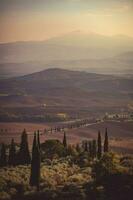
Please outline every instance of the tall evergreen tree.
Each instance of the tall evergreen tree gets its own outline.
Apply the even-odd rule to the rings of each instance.
[[[92,143],[92,157],[95,158],[97,154],[97,146],[96,148],[97,144],[96,146],[96,140],[93,140]]]
[[[9,151],[9,155],[8,164],[11,166],[15,166],[16,164],[16,149],[14,141],[14,138],[13,140],[12,138],[10,147]]]
[[[97,155],[98,159],[100,159],[102,155],[102,147],[101,134],[99,130],[98,134],[97,147]]]
[[[84,146],[84,151],[87,152],[88,152],[88,143],[89,142],[85,141]]]
[[[93,154],[92,147],[92,141],[89,141],[89,155],[92,159]]]
[[[66,148],[67,147],[67,143],[66,134],[64,131],[63,143],[64,147]]]
[[[37,134],[37,139],[39,150],[40,148],[40,133],[38,129]]]
[[[37,134],[37,139],[38,147],[40,151],[40,160],[42,156],[41,148],[40,137],[40,133],[38,129]]]
[[[39,191],[40,181],[40,152],[37,139],[36,134],[35,132],[34,135],[32,150],[32,155],[31,168],[30,183],[31,186],[36,186]]]
[[[105,133],[104,146],[104,152],[108,152],[109,150],[108,137],[108,132],[106,127]]]
[[[27,134],[25,128],[21,136],[21,140],[20,147],[19,156],[18,161],[19,159],[19,164],[30,164],[31,160],[29,149],[28,144],[28,139]]]
[[[7,159],[6,152],[6,148],[4,143],[3,142],[1,146],[0,157],[0,167],[3,167],[7,165]]]

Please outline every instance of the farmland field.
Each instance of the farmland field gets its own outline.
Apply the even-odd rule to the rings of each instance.
[[[106,126],[108,129],[110,141],[110,145],[113,150],[124,153],[133,153],[133,137],[132,139],[133,133],[133,122],[113,122],[109,121],[111,122],[104,122],[92,124],[87,125],[89,126],[84,127],[69,129],[65,129],[67,136],[68,142],[72,144],[80,143],[83,140],[96,138],[98,130],[100,130],[102,134],[103,137],[104,135],[104,131]],[[16,143],[20,142],[20,137],[22,132],[25,127],[28,133],[29,144],[31,147],[32,143],[33,135],[34,131],[39,130],[40,130],[41,133],[40,138],[41,142],[43,142],[48,139],[58,139],[62,141],[63,137],[63,131],[57,132],[52,131],[52,134],[49,130],[46,134],[43,130],[48,129],[48,131],[51,127],[53,128],[57,126],[62,126],[64,125],[63,121],[62,123],[10,123],[6,122],[4,123],[0,123],[1,130],[0,135],[0,141],[3,142],[10,143],[11,139],[14,138]]]

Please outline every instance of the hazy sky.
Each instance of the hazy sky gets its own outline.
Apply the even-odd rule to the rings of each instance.
[[[0,0],[0,42],[4,42],[26,40],[43,40],[55,36],[67,33],[76,30],[80,30],[86,32],[94,32],[106,35],[123,34],[133,36],[133,0]]]

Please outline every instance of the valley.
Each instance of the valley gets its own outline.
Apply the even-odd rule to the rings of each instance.
[[[133,22],[133,0],[87,0],[25,0],[21,1],[13,0],[0,1],[0,22],[1,26],[0,37],[0,200],[131,200],[133,196]]]
[[[64,129],[67,133],[68,141],[75,144],[83,140],[95,138],[99,129],[104,133],[105,126],[109,128],[111,140],[111,147],[118,151],[131,153],[133,144],[132,136],[133,130],[133,121],[128,122],[128,118],[124,120],[115,117],[118,112],[120,116],[124,113],[132,113],[133,92],[133,82],[132,78],[123,77],[111,75],[106,75],[91,73],[53,68],[54,69],[49,69],[23,76],[19,77],[0,80],[0,126],[2,131],[0,136],[0,140],[5,140],[8,144],[13,136],[18,143],[22,131],[25,127],[27,129],[29,136],[29,141],[32,141],[33,132],[38,129],[42,132],[41,141],[52,138],[63,140],[62,139]],[[65,128],[72,122],[78,123],[76,122],[88,119],[86,126],[70,129]],[[60,126],[64,126],[63,131],[43,133],[45,129],[49,129]]]
[[[129,78],[110,75],[106,75],[91,73],[67,70],[56,68],[45,70],[31,74],[19,77],[0,80],[0,118],[2,122],[7,121],[11,122],[15,121],[22,122],[50,122],[55,121],[88,118],[97,118],[103,116],[106,112],[111,113],[117,113],[122,111],[120,110],[128,111],[132,111],[133,89],[133,82],[132,78],[128,77]],[[60,116],[60,114],[64,114],[65,118]]]

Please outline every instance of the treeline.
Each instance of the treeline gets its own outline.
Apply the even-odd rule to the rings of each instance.
[[[100,130],[98,133],[98,137],[97,140],[87,141],[84,143],[83,141],[82,148],[81,150],[79,143],[75,146],[71,147],[69,144],[68,146],[67,139],[65,131],[64,134],[62,144],[64,148],[64,156],[71,155],[73,155],[73,149],[76,149],[76,151],[83,154],[87,153],[91,160],[92,159],[96,159],[94,158],[101,159],[103,153],[107,153],[109,151],[108,132],[106,127],[105,134],[103,149],[102,148],[102,142]],[[31,186],[36,186],[39,191],[40,185],[40,174],[41,156],[42,153],[40,141],[39,132],[36,134],[35,132],[34,135],[32,150],[32,154],[31,169],[30,182],[29,182]],[[58,142],[57,145],[59,145]],[[74,160],[73,161],[74,163]]]
[[[10,144],[8,156],[7,157],[6,146],[3,142],[1,145],[0,154],[0,165],[1,167],[9,165],[9,166],[13,166],[18,165],[27,164],[27,165],[31,163],[31,157],[29,149],[28,141],[28,137],[25,128],[21,136],[21,141],[19,147],[19,151],[18,149],[18,145],[15,144],[14,139],[11,140],[11,144]],[[77,152],[82,152],[80,151],[87,152],[88,152],[89,156],[93,158],[97,157],[98,158],[100,159],[102,155],[102,152],[107,152],[109,151],[108,136],[107,128],[106,127],[105,133],[105,137],[102,150],[102,142],[100,130],[98,133],[98,137],[97,140],[94,140],[82,141],[82,146],[81,144],[77,144],[75,147],[74,145],[72,146],[67,144],[67,140],[65,131],[64,130],[64,135],[62,143],[65,148],[68,148],[68,150],[71,148],[75,148]],[[40,134],[38,129],[37,133],[35,131],[34,136],[34,141],[36,140],[35,137],[37,137],[37,143],[38,141],[39,146],[39,150],[41,146],[40,141]],[[59,131],[59,128],[56,128],[56,131]],[[35,146],[34,143],[33,141],[33,146]],[[57,144],[58,146],[60,145],[58,144]]]
[[[87,125],[88,123],[92,123],[93,122],[94,124],[94,120],[92,121],[87,120],[89,119],[84,119],[77,121],[66,124],[62,126],[60,126],[62,125],[58,126],[52,128],[44,129],[43,133],[45,134],[48,133],[63,132],[66,130],[83,127]]]
[[[83,140],[82,145],[84,149],[84,151],[89,152],[90,157],[95,158],[96,156],[99,160],[101,157],[103,152],[104,153],[105,153],[109,151],[109,147],[108,136],[108,132],[106,127],[105,132],[105,136],[103,144],[103,149],[102,146],[102,140],[100,131],[98,132],[98,136],[97,140],[88,141],[84,141]],[[77,150],[78,148],[78,143],[77,145]]]
[[[11,143],[9,148],[8,157],[7,154],[6,146],[3,142],[1,145],[0,156],[0,167],[7,166],[7,165],[11,166],[27,164],[27,165],[31,163],[31,158],[28,144],[28,140],[26,131],[25,128],[21,136],[21,140],[19,149],[18,151],[17,146],[12,138]]]
[[[30,154],[27,139],[27,132],[24,130],[21,137],[21,142],[19,145],[12,141],[8,152],[8,146],[1,146],[0,153],[0,164],[3,159],[3,166],[10,166],[8,167],[1,167],[0,172],[0,199],[5,200],[5,199],[20,200],[43,200],[41,199],[50,200],[89,200],[87,199],[96,200],[128,200],[132,199],[133,193],[133,156],[118,154],[110,151],[108,135],[108,130],[105,129],[104,137],[99,131],[96,139],[83,141],[74,146],[69,144],[67,135],[64,131],[62,141],[53,139],[40,143],[40,134],[38,130],[34,134],[32,148]],[[14,167],[17,163],[21,163],[21,165]],[[20,162],[16,162],[15,158]]]
[[[99,130],[97,140],[85,141],[82,142],[82,144],[72,145],[68,144],[66,133],[64,132],[62,144],[60,141],[56,140],[48,140],[41,144],[40,141],[40,135],[39,131],[35,132],[34,135],[32,149],[32,155],[30,155],[30,154],[27,135],[25,128],[21,136],[21,141],[19,147],[15,144],[14,139],[11,140],[11,143],[9,149],[9,154],[7,157],[6,147],[4,143],[1,145],[0,154],[0,167],[10,166],[23,165],[27,165],[31,164],[31,174],[29,182],[31,186],[36,186],[39,190],[40,176],[40,171],[41,161],[44,159],[51,158],[51,159],[57,155],[60,157],[65,157],[70,155],[74,157],[73,162],[78,163],[78,162],[82,164],[82,158],[87,155],[90,159],[95,159],[95,158],[99,159],[101,158],[103,153],[109,152],[108,132],[106,128],[105,132],[105,136],[103,146],[102,144],[102,140],[100,131]],[[77,158],[77,154],[78,152],[78,156]]]
[[[40,130],[40,133],[43,134],[51,133],[64,132],[65,130],[69,130],[82,127],[86,126],[88,123],[92,123],[96,122],[94,120],[92,121],[91,119],[91,121],[87,119],[83,119],[81,120],[69,123],[63,125],[59,125],[54,127],[48,128],[43,129],[45,130]],[[7,129],[2,128],[1,130],[0,128],[0,132],[1,134],[8,133],[9,130]]]
[[[44,115],[28,115],[30,114],[24,115],[20,114],[16,115],[18,114],[3,113],[1,114],[0,115],[0,121],[3,122],[56,122],[65,121],[65,119],[60,117],[56,115],[52,115],[48,114]]]

